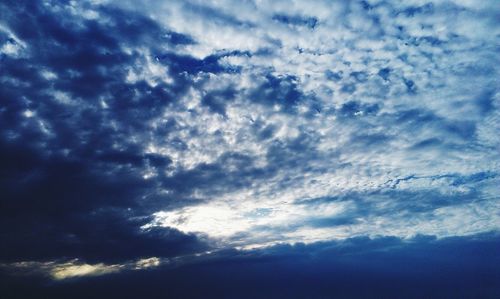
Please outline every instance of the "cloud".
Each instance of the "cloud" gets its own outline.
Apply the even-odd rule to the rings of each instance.
[[[130,133],[138,137],[144,125],[143,121],[156,115],[170,102],[171,94],[182,93],[182,88],[167,92],[165,84],[176,85],[160,76],[155,78],[158,66],[148,65],[147,79],[127,80],[130,69],[151,59],[137,47],[162,35],[162,29],[146,18],[119,10],[103,7],[93,10],[108,21],[99,23],[95,18],[88,19],[74,11],[83,8],[54,2],[49,5],[22,3],[6,10],[4,14],[11,32],[27,46],[23,56],[3,56],[2,61],[2,125],[5,129],[1,139],[2,167],[2,221],[3,239],[10,245],[1,249],[1,258],[9,260],[21,259],[80,258],[96,261],[117,260],[143,256],[155,252],[166,255],[175,254],[204,246],[193,236],[184,235],[172,229],[141,231],[140,226],[148,219],[146,194],[155,189],[154,184],[143,179],[172,164],[169,157],[146,152],[126,135]],[[25,23],[33,23],[34,32],[25,32]],[[18,16],[24,18],[24,23],[19,22]],[[168,38],[164,43],[170,45]]]
[[[0,5],[0,206],[0,233],[6,246],[0,249],[0,261],[7,263],[59,263],[62,276],[113,273],[118,264],[137,269],[209,251],[265,254],[252,249],[285,246],[284,256],[301,248],[312,252],[329,242],[341,248],[350,242],[362,242],[358,249],[372,246],[363,238],[380,239],[397,247],[421,234],[442,238],[465,237],[498,230],[500,146],[497,135],[500,128],[499,96],[498,19],[494,1],[349,1],[167,1],[87,1],[6,2]]]
[[[184,133],[176,135],[176,140],[189,139],[182,154],[172,148],[164,151],[175,156],[172,163],[186,168],[166,179],[166,184],[174,193],[192,191],[203,202],[189,207],[156,212],[154,223],[217,237],[223,235],[239,244],[246,242],[268,244],[269,238],[259,227],[267,226],[270,235],[279,240],[306,241],[304,236],[311,235],[310,224],[322,222],[323,216],[295,211],[292,203],[301,199],[357,195],[352,206],[369,205],[363,212],[350,214],[340,227],[320,233],[314,240],[344,237],[354,234],[364,224],[377,228],[372,231],[362,230],[361,234],[379,234],[381,228],[373,223],[394,223],[403,229],[382,230],[384,234],[401,234],[408,237],[419,231],[439,235],[468,234],[447,221],[445,216],[453,210],[472,206],[484,212],[497,201],[480,200],[496,196],[488,191],[497,180],[459,187],[445,178],[470,177],[483,172],[496,173],[489,161],[498,161],[497,154],[483,146],[488,138],[480,137],[486,125],[482,115],[497,115],[497,90],[490,92],[491,75],[499,71],[486,65],[494,59],[488,49],[470,48],[474,44],[492,44],[491,36],[466,34],[454,19],[457,14],[466,19],[478,14],[485,15],[484,26],[493,25],[493,16],[480,7],[464,7],[457,3],[411,3],[407,5],[385,1],[340,3],[327,7],[318,0],[313,6],[298,2],[288,6],[281,3],[245,3],[234,9],[226,3],[206,3],[202,6],[173,4],[168,7],[151,2],[143,8],[151,12],[160,23],[195,37],[198,43],[184,49],[193,56],[208,57],[220,51],[243,51],[246,55],[229,57],[226,62],[239,70],[231,74],[203,76],[204,88],[182,104],[191,112],[169,113],[169,117],[182,119]],[[160,18],[159,11],[178,16],[197,14],[200,25],[188,27],[178,19]],[[227,160],[228,148],[232,155],[244,154],[245,165],[232,168]],[[233,32],[234,40],[220,45],[221,39],[214,32]],[[259,220],[247,216],[261,208],[273,212]],[[433,219],[447,229],[426,231],[428,219]],[[417,178],[405,181],[404,190],[392,191],[386,189],[403,187],[390,184],[407,177]],[[494,229],[495,215],[490,215],[484,230]],[[287,223],[294,223],[289,225],[294,237],[280,235]],[[212,19],[203,16],[215,16],[206,7],[216,8],[224,13]],[[384,207],[401,216],[389,220]],[[418,229],[404,224],[410,219],[416,221]],[[240,36],[246,36],[252,44],[240,43]],[[467,79],[473,75],[475,87]],[[405,200],[417,203],[404,205]],[[246,25],[253,30],[242,30]]]
[[[369,238],[363,237],[318,243],[310,245],[298,244],[293,245],[283,244],[269,248],[249,251],[224,250],[190,258],[177,265],[166,263],[143,271],[129,270],[98,276],[76,277],[47,284],[45,279],[31,278],[29,286],[23,285],[20,276],[11,276],[1,280],[0,285],[9,287],[14,298],[26,297],[41,298],[48,295],[52,298],[64,298],[71,294],[76,298],[92,296],[101,297],[111,294],[125,298],[134,298],[146,293],[153,298],[163,298],[167,292],[171,298],[192,298],[221,297],[253,298],[258,297],[319,298],[330,296],[349,298],[371,297],[399,298],[403,295],[409,298],[459,296],[493,298],[499,293],[497,282],[499,274],[495,266],[498,262],[498,234],[487,233],[473,236],[440,239],[423,235],[407,240],[391,237]]]
[[[156,257],[151,257],[134,261],[130,261],[122,264],[106,264],[102,263],[92,264],[82,262],[77,259],[66,261],[59,260],[44,262],[32,262],[34,261],[8,263],[0,264],[0,269],[10,272],[11,275],[21,277],[29,277],[38,276],[55,281],[61,281],[89,277],[100,276],[127,271],[143,270],[157,267],[162,264],[162,260]]]

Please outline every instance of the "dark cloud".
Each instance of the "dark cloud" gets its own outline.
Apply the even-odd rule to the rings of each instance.
[[[195,237],[170,229],[157,229],[143,231],[139,228],[151,220],[145,214],[146,199],[141,198],[143,194],[154,187],[151,183],[147,183],[130,170],[141,165],[145,160],[156,166],[163,166],[164,160],[155,161],[155,157],[117,156],[84,161],[58,158],[42,159],[32,152],[21,149],[3,146],[2,156],[10,163],[2,163],[2,217],[0,221],[2,239],[7,245],[0,250],[0,258],[4,261],[37,260],[68,258],[78,258],[90,261],[121,261],[127,259],[154,255],[167,256],[200,250],[206,246]]]
[[[383,68],[379,70],[378,75],[381,77],[386,81],[388,80],[391,70],[390,68]]]
[[[271,74],[267,74],[260,85],[256,88],[250,91],[249,98],[254,102],[266,105],[278,105],[282,111],[291,113],[295,111],[297,104],[307,97],[302,92],[299,88],[297,78],[293,76],[275,76]]]
[[[51,2],[62,7],[63,13],[55,13],[55,8],[28,1],[2,4],[2,17],[13,32],[29,46],[27,57],[2,57],[0,98],[2,98],[0,124],[3,129],[0,142],[1,167],[1,228],[2,242],[9,245],[0,249],[0,259],[4,261],[40,260],[70,258],[78,258],[90,261],[117,261],[155,255],[168,256],[200,250],[206,246],[194,236],[183,234],[173,229],[154,229],[143,232],[140,227],[148,222],[153,203],[143,196],[156,190],[157,182],[144,180],[141,173],[150,169],[162,172],[173,162],[168,156],[145,153],[131,135],[145,130],[147,122],[157,116],[182,94],[188,79],[179,75],[170,86],[160,82],[155,88],[143,81],[127,82],[128,69],[133,69],[143,58],[139,52],[124,52],[123,46],[132,48],[145,44],[154,49],[158,42],[166,46],[193,43],[187,36],[163,30],[152,20],[130,12],[101,6],[97,12],[108,21],[102,22],[70,16],[64,2]],[[67,93],[67,98],[59,98],[54,92]],[[42,75],[44,71],[54,74],[52,78],[46,78]],[[26,110],[32,111],[33,118],[23,116]],[[189,59],[172,55],[171,60]],[[107,107],[101,107],[104,100]]]
[[[213,112],[221,114],[222,116],[226,116],[225,107],[226,103],[234,99],[237,93],[233,88],[227,88],[222,90],[212,91],[205,95],[202,100],[202,104],[208,106]]]
[[[423,298],[495,298],[500,295],[496,233],[439,239],[444,236],[466,235],[495,229],[496,186],[498,97],[494,53],[496,36],[484,28],[498,23],[493,12],[456,4],[411,6],[385,1],[354,1],[325,8],[322,16],[315,16],[315,7],[298,2],[280,9],[252,1],[224,7],[215,2],[204,5],[174,1],[170,3],[114,1],[98,4],[85,1],[5,1],[0,4],[0,241],[0,288],[8,298],[148,297],[191,298]],[[68,262],[129,265],[120,273],[50,282],[45,277],[23,276],[17,265],[53,265]],[[158,256],[164,266],[143,271],[131,271],[136,260]],[[267,245],[285,243],[257,250],[235,250],[233,246]],[[478,27],[458,26],[454,19],[478,22]],[[348,237],[342,241],[330,241],[339,232]],[[326,240],[305,245],[303,240]],[[364,236],[395,235],[371,239]],[[411,236],[423,232],[435,236]]]
[[[414,133],[418,132],[427,128],[432,128],[434,131],[434,135],[439,135],[446,136],[447,139],[454,140],[467,140],[469,141],[474,139],[476,132],[476,124],[474,121],[466,120],[450,120],[438,115],[431,111],[426,109],[413,109],[409,110],[403,110],[399,111],[395,114],[383,116],[387,117],[387,121],[395,124],[399,126],[406,127]]]
[[[277,14],[272,17],[272,19],[280,23],[293,26],[304,26],[309,28],[310,29],[315,29],[318,24],[318,19],[314,17],[293,16],[283,15]]]
[[[64,298],[69,296],[73,298],[117,296],[121,298],[135,298],[140,295],[155,298],[214,298],[322,298],[328,297],[345,298],[423,298],[496,298],[500,293],[497,282],[500,277],[496,264],[500,262],[496,253],[500,242],[494,233],[473,236],[438,239],[432,236],[420,236],[407,240],[390,237],[372,239],[363,237],[337,241],[312,244],[280,245],[266,249],[242,252],[232,250],[215,253],[194,263],[172,268],[168,267],[136,272],[126,272],[93,278],[85,278],[57,283],[46,284],[43,280],[31,278],[29,287],[24,286],[25,281],[11,276],[1,280],[2,289],[7,290],[10,298]]]
[[[334,72],[330,70],[327,70],[325,73],[326,78],[330,80],[336,81],[340,81],[342,78],[342,72]]]
[[[428,3],[421,6],[415,6],[409,7],[405,9],[400,13],[402,13],[409,17],[413,17],[413,16],[421,14],[425,15],[429,15],[433,14],[434,10],[434,4],[432,3]]]
[[[347,83],[349,84],[344,84],[340,90],[340,91],[344,93],[351,94],[355,92],[356,90],[356,85],[352,83]]]
[[[209,191],[211,196],[214,196],[237,190],[241,188],[249,186],[253,183],[270,178],[276,174],[276,169],[270,169],[255,166],[252,157],[247,156],[236,153],[226,152],[218,160],[213,163],[207,164],[203,163],[192,169],[178,172],[175,176],[164,178],[162,183],[164,187],[174,192],[179,195],[187,196],[195,190],[202,190]]]

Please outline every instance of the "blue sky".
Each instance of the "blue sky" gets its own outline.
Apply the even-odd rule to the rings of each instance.
[[[172,292],[171,297],[251,297],[344,298],[417,297],[456,298],[458,293],[468,297],[492,298],[500,294],[500,272],[490,265],[498,262],[500,215],[500,82],[500,13],[498,1],[257,1],[161,1],[157,0],[17,1],[4,0],[0,4],[0,220],[0,271],[5,282],[0,285],[11,297],[74,296],[71,291],[95,285],[95,297],[104,297],[125,284]],[[182,287],[199,279],[206,281],[189,290]],[[381,287],[396,279],[398,288]],[[262,274],[278,268],[276,278]],[[120,288],[124,296],[133,296],[128,288]],[[234,288],[223,283],[233,278]],[[326,277],[336,277],[333,287]]]

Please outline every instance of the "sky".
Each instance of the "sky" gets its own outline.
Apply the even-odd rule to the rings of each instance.
[[[365,1],[271,0],[121,0],[45,1],[0,0],[0,275],[0,298],[467,298],[500,298],[500,3],[496,0],[369,0]]]

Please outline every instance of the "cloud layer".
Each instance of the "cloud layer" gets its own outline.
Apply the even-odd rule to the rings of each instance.
[[[52,273],[110,273],[132,268],[141,261],[169,260],[234,249],[276,248],[277,244],[313,244],[364,238],[395,238],[399,243],[423,234],[440,238],[480,235],[500,229],[500,138],[500,82],[500,27],[497,1],[157,1],[51,1],[6,1],[0,5],[0,233],[1,237],[0,260],[6,268],[27,265]]]

